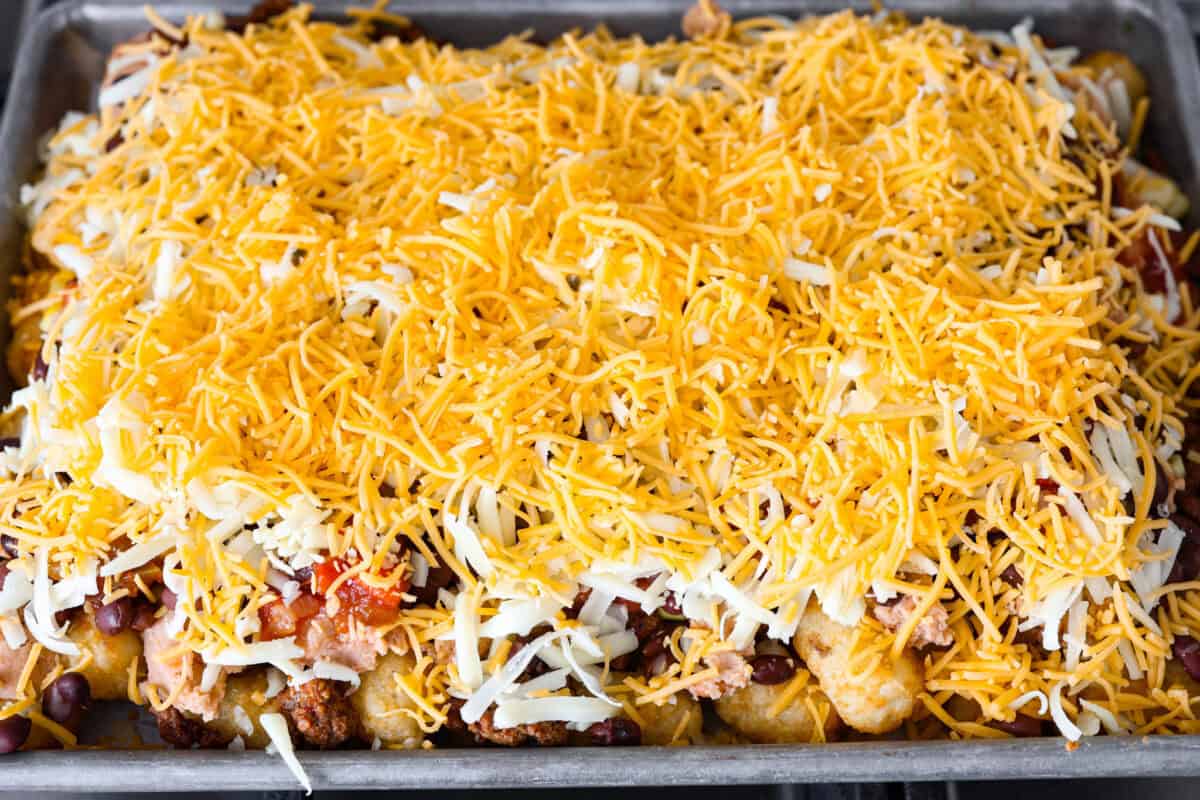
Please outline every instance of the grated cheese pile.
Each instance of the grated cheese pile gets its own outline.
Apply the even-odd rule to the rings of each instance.
[[[652,44],[598,32],[568,34],[547,47],[517,36],[482,51],[367,37],[365,27],[311,22],[302,6],[240,36],[193,18],[183,47],[125,46],[93,115],[70,115],[48,142],[46,176],[25,191],[34,249],[73,277],[15,317],[40,316],[48,374],[15,394],[7,418],[21,430],[0,494],[0,531],[18,540],[28,592],[2,605],[45,649],[72,652],[53,614],[157,558],[177,602],[172,631],[209,665],[273,664],[294,680],[347,674],[339,663],[305,667],[294,640],[258,641],[258,608],[280,597],[299,568],[343,556],[355,578],[380,588],[448,564],[460,581],[433,607],[406,607],[383,634],[425,652],[452,641],[454,657],[402,678],[425,731],[439,727],[454,696],[469,723],[494,706],[497,727],[559,718],[579,729],[629,706],[657,704],[717,673],[704,656],[750,646],[759,634],[789,642],[809,600],[837,622],[883,630],[867,609],[902,593],[947,606],[955,645],[925,655],[926,693],[909,735],[1002,735],[983,723],[1048,708],[1063,733],[1200,731],[1189,691],[1167,675],[1171,638],[1200,626],[1200,583],[1163,586],[1184,535],[1155,506],[1155,488],[1182,477],[1186,390],[1197,375],[1197,311],[1183,282],[1153,293],[1115,255],[1141,236],[1166,243],[1175,221],[1154,208],[1118,209],[1112,196],[1126,157],[1110,119],[1074,96],[1084,73],[1032,36],[1028,25],[990,39],[934,20],[911,24],[893,15],[744,20],[720,37]],[[613,676],[608,662],[638,647],[618,598],[655,612],[672,592],[691,623],[667,672],[652,678]],[[912,627],[879,637],[879,659],[903,648]],[[536,654],[553,669],[526,685],[516,680]],[[552,626],[508,659],[507,637]],[[592,591],[577,621],[564,614],[582,588]],[[1015,640],[1038,630],[1045,652]],[[999,577],[1010,566],[1024,577],[1018,588]]]

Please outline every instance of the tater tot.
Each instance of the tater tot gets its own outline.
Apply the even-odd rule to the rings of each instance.
[[[788,684],[768,685],[752,683],[715,701],[715,711],[721,719],[743,737],[758,743],[806,743],[822,740],[817,734],[819,722],[812,712],[807,701],[811,699],[820,714],[824,708],[824,740],[830,740],[835,736],[840,722],[829,700],[817,686],[815,681],[810,681],[778,714],[772,715],[771,710],[779,698],[788,688]]]
[[[1102,79],[1106,71],[1123,82],[1129,99],[1130,108],[1136,107],[1137,103],[1148,94],[1148,84],[1144,75],[1128,56],[1114,51],[1102,50],[1090,54],[1080,60],[1079,64],[1092,70],[1094,78]]]
[[[92,613],[77,614],[70,627],[68,637],[79,646],[81,652],[91,654],[90,660],[73,657],[70,663],[70,668],[80,673],[88,680],[93,698],[97,700],[128,700],[129,673],[130,665],[140,659],[143,649],[141,635],[128,629],[111,636],[103,633],[96,627]]]
[[[241,735],[247,749],[263,749],[271,741],[259,722],[263,714],[279,712],[279,697],[265,698],[268,682],[265,670],[257,669],[251,671],[229,676],[215,718],[207,723],[208,727],[217,732],[225,739]]]
[[[1124,179],[1119,187],[1118,200],[1127,207],[1135,208],[1148,204],[1175,218],[1181,218],[1186,215],[1190,205],[1189,199],[1179,186],[1170,178],[1130,158],[1126,160],[1123,175]]]
[[[1169,688],[1173,686],[1185,688],[1190,696],[1200,695],[1200,682],[1190,676],[1185,666],[1176,658],[1165,662],[1163,688]]]
[[[410,654],[390,653],[380,658],[374,669],[361,675],[361,685],[350,697],[351,703],[359,715],[367,739],[377,737],[385,745],[393,744],[417,747],[423,738],[423,733],[415,719],[399,710],[415,708],[415,704],[407,694],[397,686],[395,679],[397,673],[404,675],[411,673],[415,666],[415,658]]]
[[[703,711],[698,701],[685,693],[681,692],[674,695],[661,706],[650,704],[636,706],[636,712],[642,721],[642,743],[648,745],[693,744],[702,742]]]
[[[12,378],[21,386],[26,385],[29,375],[32,371],[39,351],[42,345],[42,335],[38,318],[31,317],[23,320],[12,329],[12,337],[7,350],[7,369]]]
[[[923,685],[923,669],[915,654],[907,650],[894,662],[885,658],[864,674],[856,674],[855,669],[860,667],[851,663],[855,629],[833,621],[814,605],[810,605],[802,618],[794,640],[795,648],[811,672],[818,678],[821,688],[832,702],[842,720],[856,730],[867,733],[880,734],[892,731],[913,713]]]
[[[14,318],[6,355],[8,372],[18,385],[25,386],[33,369],[37,356],[43,345],[45,317],[50,308],[40,312],[23,314],[18,318]],[[25,260],[35,260],[30,273],[14,276],[10,309],[15,310],[41,301],[53,293],[62,291],[73,276],[70,272],[46,268],[48,264],[39,256],[27,252]]]

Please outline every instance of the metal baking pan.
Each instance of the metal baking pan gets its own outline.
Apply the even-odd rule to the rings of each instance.
[[[350,751],[300,754],[316,789],[366,789],[661,785],[1170,776],[1200,775],[1200,736],[1099,738],[1082,741],[1073,751],[1059,738],[996,741],[882,742],[773,746],[545,750],[453,749],[411,752]],[[896,0],[887,4],[916,16],[937,15],[978,28],[1007,28],[1028,14],[1035,17],[1038,31],[1059,43],[1128,52],[1148,75],[1153,101],[1148,135],[1190,197],[1200,200],[1200,68],[1187,19],[1172,0]],[[7,278],[18,263],[21,232],[15,213],[18,189],[36,170],[36,140],[68,110],[90,108],[109,47],[146,28],[140,0],[76,0],[52,5],[25,30],[0,134],[0,300],[7,299]],[[276,755],[219,751],[91,750],[24,753],[0,758],[0,785],[8,790],[147,791],[294,789],[295,781]],[[462,45],[484,45],[509,32],[533,29],[541,38],[602,22],[618,33],[660,38],[676,32],[686,0],[396,0],[390,9],[410,16],[433,36]],[[766,13],[797,15],[845,8],[838,0],[723,0],[723,5],[738,16]],[[184,3],[168,0],[155,4],[171,20],[216,7],[244,13],[250,1]],[[317,14],[336,18],[348,0],[316,0]],[[866,2],[850,2],[849,6],[869,12]],[[1200,219],[1193,202],[1192,225]]]
[[[48,4],[48,0],[9,0],[4,9],[8,17],[8,24],[0,32],[0,71],[6,84],[11,74],[17,50],[21,42],[22,32],[28,28],[39,10]]]

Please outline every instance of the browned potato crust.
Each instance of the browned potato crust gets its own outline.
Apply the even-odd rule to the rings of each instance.
[[[642,720],[642,744],[659,745],[698,743],[702,741],[703,710],[700,703],[685,693],[679,692],[661,706],[650,704],[636,706],[636,712]],[[675,737],[676,731],[680,731],[679,735]],[[685,715],[688,721],[683,722]]]
[[[809,700],[821,713],[824,709],[823,739],[828,740],[834,738],[840,726],[840,721],[829,700],[813,681],[808,684],[776,715],[771,714],[772,708],[789,684],[767,685],[752,683],[715,701],[715,711],[720,718],[742,736],[756,743],[806,743],[822,740],[816,735],[820,724],[810,708]]]
[[[399,710],[415,708],[415,704],[395,683],[395,674],[408,674],[415,668],[415,658],[410,654],[390,653],[380,658],[374,669],[361,675],[361,685],[350,697],[350,701],[359,716],[365,737],[369,740],[376,737],[385,745],[418,746],[423,738],[423,733],[415,719]]]
[[[883,661],[864,674],[857,674],[851,662],[856,630],[833,621],[812,603],[802,618],[794,640],[795,648],[812,673],[817,676],[821,688],[832,702],[842,720],[858,731],[874,734],[887,733],[897,728],[912,715],[923,687],[923,669],[916,655],[907,649],[896,662]]]
[[[1142,72],[1127,55],[1113,51],[1101,50],[1090,54],[1080,60],[1080,65],[1091,69],[1097,78],[1101,77],[1107,69],[1124,83],[1128,94],[1131,108],[1136,106],[1139,100],[1148,95],[1148,84]]]
[[[75,617],[68,632],[68,638],[77,644],[83,653],[90,653],[92,657],[85,662],[75,658],[70,666],[84,676],[90,685],[92,697],[97,700],[128,700],[129,670],[142,656],[142,639],[138,633],[127,629],[118,634],[111,636],[102,633],[96,626],[90,610]]]
[[[230,676],[227,680],[224,693],[221,698],[216,717],[207,724],[224,738],[230,739],[240,735],[248,749],[263,749],[271,740],[261,726],[260,721],[262,714],[279,712],[279,698],[265,698],[268,684],[266,671],[261,669]],[[247,734],[247,725],[252,731]]]

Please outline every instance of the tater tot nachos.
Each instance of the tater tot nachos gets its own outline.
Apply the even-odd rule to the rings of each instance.
[[[1188,265],[1199,239],[1182,226],[1189,204],[1146,139],[1148,81],[1125,55],[1049,46],[1027,20],[1002,33],[889,14],[737,19],[705,0],[683,17],[683,37],[655,43],[594,29],[539,43],[526,33],[477,50],[437,42],[383,8],[350,10],[348,24],[312,20],[308,6],[273,1],[238,19],[215,13],[170,22],[148,9],[149,32],[114,49],[92,113],[69,113],[43,144],[44,170],[20,193],[28,224],[25,271],[14,280],[8,367],[19,385],[1,418],[0,750],[75,744],[91,702],[123,699],[148,708],[168,745],[278,749],[306,785],[295,751],[302,748],[823,742],[849,739],[1196,733],[1200,684],[1200,425],[1200,318]]]

